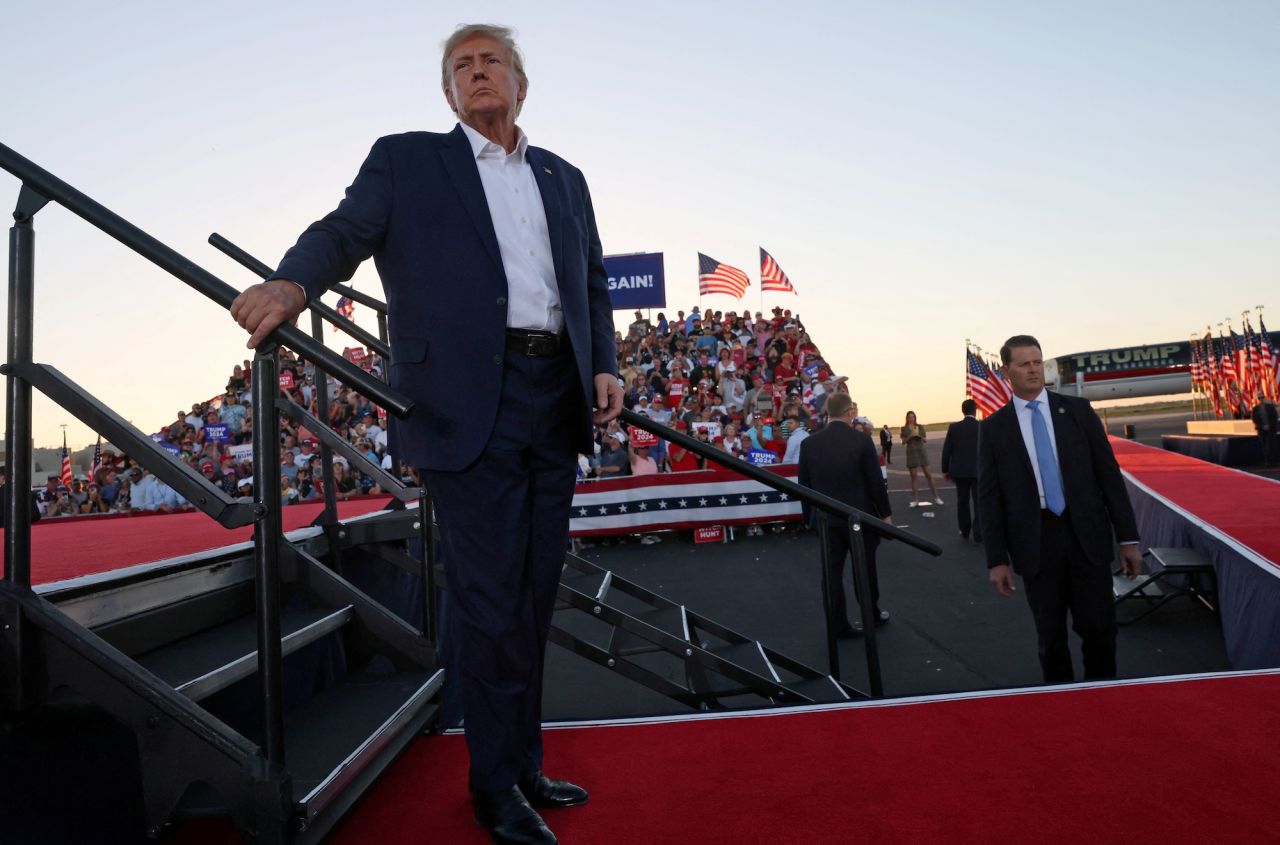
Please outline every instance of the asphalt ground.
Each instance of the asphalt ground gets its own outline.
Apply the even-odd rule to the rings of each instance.
[[[888,479],[895,523],[943,548],[936,558],[897,542],[881,543],[878,555],[882,607],[892,613],[890,622],[877,630],[885,696],[892,697],[1034,685],[1041,682],[1032,617],[1020,587],[1012,597],[1000,597],[989,583],[982,547],[958,536],[953,485],[936,475],[944,505],[911,509],[907,472],[896,449]],[[728,543],[695,545],[688,532],[664,532],[661,544],[641,545],[635,537],[585,549],[583,557],[814,667],[827,667],[825,634],[821,612],[820,562],[816,532],[793,527],[751,538],[740,528]],[[1180,597],[1134,625],[1119,628],[1118,671],[1127,678],[1229,670],[1220,629],[1214,615],[1200,603]],[[622,717],[687,712],[689,708],[554,646],[549,652],[543,716],[549,720]],[[1118,433],[1124,422],[1134,424],[1139,440],[1158,446],[1161,432],[1185,431],[1186,414],[1112,419],[1110,427]],[[868,690],[864,641],[860,638],[838,642],[842,680]],[[934,433],[928,444],[932,469],[939,468],[942,437]],[[1119,607],[1119,620],[1135,617],[1140,608]],[[845,587],[853,613],[851,577],[846,566]],[[1078,676],[1080,672],[1078,640],[1072,635]]]

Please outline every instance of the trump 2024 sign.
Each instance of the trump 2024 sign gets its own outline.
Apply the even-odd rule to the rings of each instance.
[[[666,307],[663,253],[638,254],[604,256],[604,262],[613,310]]]

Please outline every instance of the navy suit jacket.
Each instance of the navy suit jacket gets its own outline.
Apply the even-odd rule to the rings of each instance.
[[[488,439],[497,416],[505,348],[508,285],[477,165],[466,135],[460,125],[448,134],[415,132],[378,138],[338,208],[309,227],[284,257],[272,278],[296,280],[313,300],[335,283],[348,280],[362,261],[372,256],[385,289],[391,347],[390,383],[417,403],[408,420],[391,422],[397,457],[413,466],[444,471],[462,470],[478,457]],[[530,145],[526,153],[543,199],[562,312],[584,398],[576,440],[579,450],[591,452],[590,421],[594,374],[617,372],[612,313],[599,236],[586,183],[581,171],[548,151]]]
[[[1047,392],[1067,510],[1079,544],[1088,560],[1097,565],[1109,565],[1114,557],[1114,541],[1138,541],[1134,515],[1117,462],[1099,418],[1086,400]],[[1010,563],[1018,574],[1031,577],[1039,570],[1041,511],[1032,463],[1017,420],[1013,400],[980,424],[978,495],[983,540],[989,568]]]
[[[976,479],[978,474],[979,424],[975,417],[967,416],[963,419],[949,425],[943,445],[941,460],[942,473],[954,479]]]
[[[876,448],[870,436],[841,421],[832,421],[819,431],[806,438],[801,445],[798,469],[798,482],[878,518],[890,516],[891,510]],[[844,522],[843,518],[819,509],[820,516],[830,522]],[[806,520],[811,520],[811,507],[805,502],[802,507]],[[878,540],[878,535],[868,534],[868,542]]]

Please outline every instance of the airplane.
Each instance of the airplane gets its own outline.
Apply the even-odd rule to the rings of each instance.
[[[1059,356],[1045,361],[1045,380],[1056,391],[1083,397],[1092,401],[1148,397],[1191,392],[1191,343],[1187,340],[1090,351]],[[1280,332],[1268,332],[1272,347],[1280,350]]]

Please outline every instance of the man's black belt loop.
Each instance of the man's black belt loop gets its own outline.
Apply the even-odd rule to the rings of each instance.
[[[507,349],[521,352],[527,356],[538,357],[552,356],[558,354],[564,346],[565,337],[563,333],[518,329],[507,329],[506,336],[506,343]]]

